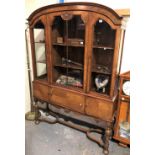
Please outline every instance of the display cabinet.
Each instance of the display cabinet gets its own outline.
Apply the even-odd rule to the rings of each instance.
[[[74,123],[78,121],[85,125],[91,126],[91,129],[87,130],[76,127],[78,129],[86,132],[88,137],[101,145],[104,149],[104,153],[108,155],[109,140],[112,135],[112,130],[114,117],[114,113],[116,109],[116,105],[118,93],[118,77],[121,64],[123,43],[125,34],[125,29],[126,17],[105,6],[93,3],[86,3],[79,2],[75,3],[67,3],[51,5],[43,7],[33,12],[28,18],[30,29],[30,34],[32,54],[33,70],[34,77],[33,86],[33,97],[34,95],[36,114],[36,122],[45,120],[41,118],[39,111],[40,108],[37,101],[48,104],[45,111],[52,115],[57,115],[57,121],[62,124],[58,117],[65,117],[65,119],[76,120]],[[93,131],[102,133],[102,137],[103,142],[100,142],[89,136],[90,131]],[[73,127],[70,123],[63,123],[64,124]]]
[[[127,146],[129,144],[130,146],[130,73],[129,71],[120,75],[120,88],[118,102],[116,117],[116,120],[114,132],[114,139],[118,140],[120,145]]]

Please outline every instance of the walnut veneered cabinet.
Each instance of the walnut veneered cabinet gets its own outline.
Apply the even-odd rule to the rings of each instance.
[[[118,77],[120,70],[122,56],[122,52],[125,33],[125,16],[117,14],[114,10],[105,6],[93,3],[86,3],[78,2],[76,3],[67,3],[51,5],[43,7],[33,12],[28,19],[29,23],[33,65],[33,72],[34,76],[33,87],[33,94],[35,101],[41,101],[47,103],[47,109],[58,114],[60,113],[67,116],[99,127],[105,129],[104,148],[104,153],[108,154],[109,139],[111,136],[111,132],[118,93]]]
[[[118,100],[117,112],[115,125],[114,132],[114,137],[112,137],[120,142],[120,145],[127,146],[129,144],[130,146],[130,71],[123,73],[120,76],[120,88]]]

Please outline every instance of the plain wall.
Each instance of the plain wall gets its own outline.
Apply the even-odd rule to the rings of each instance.
[[[130,65],[131,61],[129,55],[132,51],[131,50],[131,46],[130,42],[131,36],[130,19],[128,20],[125,38],[123,53],[123,57],[122,62],[121,72],[125,72],[129,70],[130,70]],[[58,0],[25,0],[25,22],[29,15],[35,10],[41,7],[52,4],[57,3],[60,1]],[[97,3],[102,4],[109,7],[113,9],[126,9],[126,8],[130,9],[131,7],[131,0],[130,1],[118,0],[95,0],[97,1],[89,0],[80,0],[80,2],[93,2]],[[27,62],[26,60],[25,75],[25,96],[26,100],[25,103],[25,112],[31,111],[30,110],[30,103],[29,86],[28,77],[27,66]],[[65,0],[65,2],[78,2],[78,0]],[[30,60],[30,64],[32,64],[31,61],[31,55],[29,52]],[[30,53],[30,44],[28,47]],[[29,43],[29,35],[27,38]],[[30,68],[32,68],[32,65],[30,65]],[[31,72],[32,74],[32,69]]]

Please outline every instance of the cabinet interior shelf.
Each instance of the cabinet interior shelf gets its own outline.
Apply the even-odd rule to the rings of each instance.
[[[43,43],[44,45],[45,41],[37,41],[33,43]]]
[[[84,45],[77,45],[73,44],[61,43],[53,43],[54,46],[67,46],[80,47],[84,47]],[[98,48],[106,50],[112,50],[115,48],[111,47],[98,45],[94,45],[93,48]]]
[[[95,88],[92,87],[90,94],[100,97],[104,97],[102,96],[106,97],[104,96],[108,97],[108,96],[107,92],[103,93],[100,93],[96,92],[96,88],[94,87]]]
[[[68,64],[67,65],[61,64],[54,64],[55,67],[70,68],[73,69],[83,70],[83,68],[76,65]],[[111,72],[101,71],[98,70],[94,68],[93,67],[92,72],[97,73],[104,74],[111,75]]]
[[[83,92],[83,88],[75,86],[69,85],[64,85],[56,83],[53,83],[53,86],[56,87],[61,87],[67,89],[65,88],[69,89],[73,89],[80,92]]]
[[[39,63],[43,63],[46,64],[46,60],[39,60],[35,62]]]
[[[108,46],[98,45],[94,45],[93,48],[98,48],[106,50],[113,50],[115,48]]]
[[[100,71],[94,68],[92,68],[92,72],[95,73],[97,73],[110,75],[112,74],[109,72],[104,71]]]
[[[47,74],[45,74],[38,76],[37,79],[42,80],[47,80]]]
[[[57,64],[53,65],[56,67],[69,68],[74,69],[83,70],[83,68],[76,65],[70,64],[65,65],[63,64]]]
[[[111,71],[110,67],[108,67],[105,65],[94,64],[93,66],[92,64],[92,70],[90,70],[94,73],[98,73],[102,74],[111,75]]]
[[[66,46],[79,47],[84,47],[84,45],[77,45],[73,44],[61,43],[63,44],[59,43],[53,43],[54,46]]]

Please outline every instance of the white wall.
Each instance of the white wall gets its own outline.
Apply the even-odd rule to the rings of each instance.
[[[28,18],[29,15],[35,10],[41,7],[52,4],[57,3],[58,3],[58,0],[25,0],[25,15],[26,17],[24,18]]]
[[[131,31],[130,22],[130,18],[127,25],[126,35],[125,37],[124,48],[121,72],[124,72],[130,70],[130,66],[131,62],[130,58],[129,54],[130,55],[132,51],[131,41],[131,35],[134,33]],[[105,5],[109,7],[114,9],[118,9],[131,8],[131,4],[132,0],[128,1],[122,0],[95,0],[97,1],[91,0],[65,0],[65,2],[79,2],[77,1],[86,2],[93,2]],[[41,7],[52,4],[57,3],[60,1],[58,0],[25,0],[25,19],[27,19],[30,14],[35,10]],[[26,84],[25,89],[26,89],[25,94],[26,99],[25,104],[25,112],[26,112],[30,110],[30,102],[28,82],[28,76],[27,71],[26,69],[25,86]]]
[[[25,112],[26,112],[30,111],[30,97],[29,92],[30,94],[29,89],[29,84],[28,80],[29,80],[28,76],[27,67],[27,62],[25,61],[26,62],[25,67]]]
[[[114,9],[127,8],[131,7],[130,6],[131,0],[126,1],[128,0],[65,0],[65,2],[90,2],[102,4],[106,6],[108,6]]]

